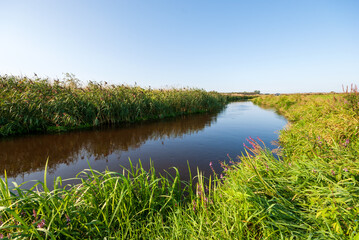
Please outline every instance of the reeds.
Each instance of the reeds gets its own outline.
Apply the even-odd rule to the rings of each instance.
[[[199,170],[195,180],[196,184],[181,181],[177,170],[174,175],[157,176],[153,167],[147,172],[139,165],[121,173],[110,172],[98,173],[90,168],[79,174],[81,183],[71,187],[65,185],[65,181],[60,178],[55,179],[55,190],[49,191],[44,183],[38,182],[34,188],[26,190],[17,185],[10,187],[6,178],[0,181],[0,237],[39,239],[234,239],[357,239],[359,235],[359,211],[358,114],[344,102],[351,98],[359,99],[348,95],[357,93],[350,92],[343,95],[319,95],[267,96],[255,101],[270,104],[278,109],[291,120],[290,127],[281,131],[279,156],[275,156],[270,150],[266,148],[260,138],[249,138],[244,151],[237,162],[230,158],[229,163],[222,163],[224,169],[220,176],[214,174],[212,179],[204,179]]]
[[[78,87],[79,81],[70,75],[63,81],[56,80],[50,84],[50,79],[46,79],[9,76],[0,76],[0,135],[5,136],[36,132],[58,131],[103,125],[114,125],[122,123],[164,118],[193,113],[206,112],[218,109],[224,106],[226,102],[225,97],[215,92],[208,92],[198,89],[166,89],[154,90],[141,88],[137,86],[111,85],[91,82],[85,87]]]

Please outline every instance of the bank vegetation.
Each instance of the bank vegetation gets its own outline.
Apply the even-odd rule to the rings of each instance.
[[[65,187],[66,181],[60,178],[54,179],[55,190],[49,191],[46,181],[37,183],[34,188],[27,190],[18,185],[14,186],[5,179],[0,180],[0,237],[6,238],[53,239],[249,239],[358,239],[359,215],[359,136],[359,97],[356,87],[343,94],[272,96],[262,96],[253,100],[256,104],[275,108],[291,122],[280,134],[279,147],[275,154],[266,147],[259,137],[249,137],[244,152],[240,153],[237,159],[230,159],[222,163],[223,172],[213,174],[213,179],[204,179],[200,173],[190,182],[182,182],[177,170],[175,175],[157,176],[153,168],[146,172],[140,165],[132,167],[123,173],[109,172],[100,173],[90,169],[84,171],[78,175],[82,182],[78,185]]]

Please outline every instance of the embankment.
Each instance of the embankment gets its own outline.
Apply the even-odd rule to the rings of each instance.
[[[71,76],[63,81],[35,78],[31,79],[24,77],[8,76],[0,76],[0,136],[6,136],[40,132],[64,131],[74,129],[104,125],[110,125],[170,117],[187,114],[214,111],[226,105],[226,98],[217,92],[208,92],[198,89],[146,89],[134,86],[100,84],[91,82],[85,87],[79,87],[79,81]]]

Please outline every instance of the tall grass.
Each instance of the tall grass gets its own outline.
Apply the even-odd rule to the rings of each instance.
[[[208,92],[198,89],[161,89],[157,90],[141,88],[137,86],[111,85],[91,82],[85,87],[79,87],[79,80],[70,75],[62,81],[56,80],[51,83],[49,79],[8,76],[0,76],[0,135],[5,136],[35,132],[62,131],[70,129],[105,125],[109,125],[153,119],[157,119],[192,113],[211,111],[223,107],[226,102],[225,97],[215,92]]]
[[[193,224],[204,224],[203,219],[209,204],[207,199],[211,197],[212,192],[205,188],[204,180],[200,173],[198,175],[197,192],[193,191],[192,182],[182,182],[178,172],[175,168],[175,175],[157,176],[153,167],[146,173],[140,163],[121,173],[107,171],[100,173],[90,168],[78,174],[81,183],[71,187],[63,187],[64,181],[59,177],[54,180],[54,190],[50,192],[47,187],[46,182],[38,182],[29,190],[22,189],[20,185],[10,189],[6,177],[4,180],[0,179],[0,238],[59,239],[102,239],[106,237],[110,239],[178,239],[187,236],[195,236],[199,234],[196,227],[185,229]],[[199,212],[201,221],[196,223]]]
[[[222,94],[225,98],[226,96],[226,100],[229,102],[242,101],[246,101],[257,97],[259,95],[251,94]]]
[[[228,163],[222,163],[224,172],[215,174],[213,179],[205,179],[198,170],[195,183],[181,181],[178,171],[172,176],[157,176],[152,167],[147,173],[141,166],[133,167],[121,174],[112,172],[99,173],[91,169],[86,170],[77,177],[86,176],[79,185],[64,188],[65,180],[55,179],[55,189],[50,192],[46,187],[46,182],[37,184],[42,190],[31,189],[26,191],[19,186],[10,187],[6,178],[0,181],[0,229],[1,237],[43,239],[201,239],[359,239],[359,214],[358,115],[353,105],[359,102],[357,91],[352,91],[345,94],[327,95],[316,95],[266,96],[253,100],[257,103],[270,105],[281,111],[291,122],[289,127],[281,132],[279,156],[274,155],[259,138],[249,138],[245,146],[245,151],[238,157],[241,161],[229,159]]]
[[[359,94],[356,87],[352,86],[350,90],[342,94],[310,95],[304,95],[300,94],[279,96],[265,96],[253,100],[255,103],[275,108],[290,120],[288,128],[280,132],[280,145],[284,148],[280,149],[281,161],[286,168],[283,180],[288,188],[287,192],[293,196],[292,202],[299,202],[301,211],[305,217],[305,221],[311,224],[312,234],[316,234],[322,238],[345,239],[358,239],[359,192],[358,184],[359,176],[358,158],[359,154],[359,115],[357,110],[359,103]],[[278,186],[277,182],[274,186]]]

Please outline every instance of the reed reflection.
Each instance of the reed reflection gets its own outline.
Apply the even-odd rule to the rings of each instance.
[[[121,128],[112,128],[84,131],[80,131],[61,134],[49,135],[25,136],[19,138],[0,140],[0,176],[3,178],[5,169],[8,177],[13,178],[37,171],[44,170],[46,160],[49,156],[48,169],[49,173],[54,172],[59,164],[71,165],[82,159],[86,159],[92,156],[97,160],[106,159],[108,155],[115,154],[119,156],[130,149],[134,149],[138,148],[148,140],[159,140],[165,138],[175,138],[190,134],[196,133],[215,122],[218,113],[202,114],[181,117],[173,119],[169,119],[158,122],[150,122],[132,125]]]

